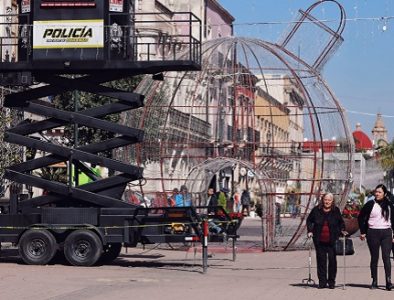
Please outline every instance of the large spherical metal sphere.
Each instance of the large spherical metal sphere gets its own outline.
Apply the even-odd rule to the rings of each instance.
[[[146,106],[137,114],[133,113],[125,116],[124,121],[146,131],[145,143],[126,152],[145,167],[146,184],[141,188],[144,194],[157,202],[164,201],[172,189],[185,185],[193,196],[194,205],[204,205],[206,192],[209,187],[228,189],[229,198],[228,211],[240,211],[236,196],[246,189],[251,193],[253,210],[262,217],[263,247],[286,249],[301,246],[300,234],[304,232],[306,215],[317,203],[323,193],[332,192],[339,206],[345,202],[351,180],[353,142],[340,104],[317,70],[281,46],[256,39],[229,37],[209,41],[204,44],[202,56],[202,70],[198,72],[168,72],[164,74],[164,81],[153,81],[150,76],[143,79],[137,91],[146,95]]]

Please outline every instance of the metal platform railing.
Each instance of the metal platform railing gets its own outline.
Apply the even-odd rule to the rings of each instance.
[[[73,23],[61,25],[62,30],[52,31],[53,39],[62,40],[52,47],[38,46],[37,41],[33,36],[46,31],[45,22],[36,21],[32,22],[29,15],[0,15],[0,70],[7,71],[10,65],[15,65],[10,69],[24,70],[29,69],[30,64],[36,61],[54,60],[48,53],[60,51],[67,62],[67,53],[72,53],[72,60],[77,60],[79,64],[93,60],[106,62],[105,67],[130,68],[129,63],[133,63],[166,61],[187,62],[199,65],[201,61],[201,21],[193,14],[189,12],[178,12],[164,18],[162,13],[125,13],[109,14],[108,18],[102,27],[104,40],[102,45],[86,47],[82,44],[80,49],[77,42],[74,48],[72,43],[67,41],[76,41],[69,37],[72,31],[67,31],[69,25],[71,30]],[[122,62],[122,64],[111,64],[114,62]],[[40,54],[44,50],[47,54]]]

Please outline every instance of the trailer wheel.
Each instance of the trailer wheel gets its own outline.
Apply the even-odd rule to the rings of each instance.
[[[65,257],[70,264],[76,266],[91,266],[95,264],[101,256],[103,249],[102,243],[99,237],[94,232],[87,230],[78,230],[73,232],[66,238],[64,246],[64,253]]]
[[[108,245],[104,247],[104,251],[101,257],[101,261],[104,263],[109,263],[116,259],[119,255],[121,251],[122,247],[122,244],[120,243],[111,243],[113,244],[108,244]]]
[[[49,231],[40,229],[32,229],[25,232],[22,236],[19,241],[19,253],[21,257],[26,264],[35,265],[43,265],[47,264],[51,261],[54,256],[56,252],[57,245],[55,237]]]

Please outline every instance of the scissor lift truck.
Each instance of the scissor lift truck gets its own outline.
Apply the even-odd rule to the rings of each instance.
[[[165,19],[148,13],[138,14],[134,12],[134,1],[90,0],[46,0],[24,1],[19,0],[17,12],[0,16],[0,86],[22,86],[5,96],[3,106],[45,117],[40,121],[30,122],[26,120],[6,130],[4,141],[43,152],[47,155],[12,165],[6,169],[5,178],[13,182],[40,188],[48,192],[44,195],[27,198],[12,193],[8,205],[0,214],[0,242],[11,242],[18,246],[20,255],[25,263],[43,265],[51,261],[57,251],[62,250],[69,264],[80,266],[91,266],[99,260],[110,261],[119,255],[122,245],[132,247],[139,243],[180,242],[202,240],[201,217],[193,207],[176,208],[168,207],[160,208],[161,214],[154,213],[151,209],[124,202],[121,197],[127,184],[142,178],[143,169],[98,154],[142,141],[144,131],[104,120],[104,116],[142,107],[144,99],[142,95],[123,91],[103,85],[107,82],[143,74],[154,74],[166,71],[176,71],[199,70],[201,61],[201,24],[199,19],[191,13],[172,13],[170,24],[182,29],[164,41],[152,39],[152,31],[147,30],[145,35],[143,28],[160,28]],[[73,124],[113,132],[115,137],[92,144],[68,147],[37,138],[37,134],[68,125]],[[98,107],[77,111],[65,111],[49,106],[43,98],[75,90],[82,91],[111,98],[112,102]],[[60,163],[64,163],[87,174],[93,181],[87,184],[79,185],[69,178],[68,184],[47,180],[36,175],[33,171]],[[85,163],[94,164],[114,171],[115,175],[99,180]],[[225,212],[222,217],[227,229],[235,238],[237,226]],[[168,229],[169,224],[188,224],[188,230],[174,232]],[[166,57],[159,57],[154,50],[165,46],[169,53]],[[32,86],[33,82],[45,83]]]

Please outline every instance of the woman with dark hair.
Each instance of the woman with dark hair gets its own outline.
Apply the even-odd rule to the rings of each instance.
[[[334,289],[337,270],[337,263],[335,249],[335,242],[338,240],[341,233],[346,235],[344,221],[338,207],[336,207],[333,194],[327,193],[322,196],[318,205],[312,209],[307,219],[307,224],[308,238],[313,237],[313,241],[316,249],[317,273],[319,281],[318,289],[327,288],[327,282],[330,289]]]
[[[374,193],[375,199],[367,202],[362,209],[358,218],[360,233],[360,239],[364,241],[366,237],[371,257],[370,264],[370,268],[372,280],[371,289],[376,289],[378,280],[377,275],[378,271],[377,267],[379,258],[379,248],[381,248],[386,280],[386,288],[389,292],[392,288],[391,277],[391,267],[390,254],[393,240],[394,218],[394,206],[388,198],[388,191],[385,185],[380,184],[375,188]]]

